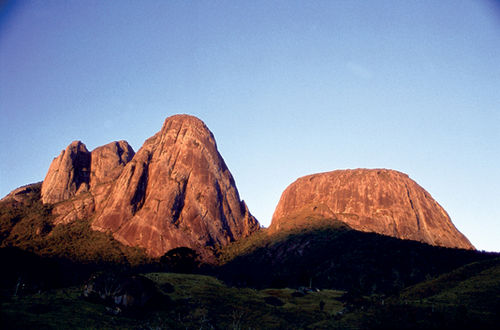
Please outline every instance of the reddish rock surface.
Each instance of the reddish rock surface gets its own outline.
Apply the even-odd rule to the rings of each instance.
[[[192,116],[178,115],[167,118],[160,132],[148,139],[136,155],[126,141],[113,142],[89,152],[83,143],[76,141],[69,145],[52,163],[42,185],[42,202],[54,205],[55,224],[67,223],[85,218],[93,218],[92,226],[95,230],[110,231],[116,239],[127,245],[144,247],[151,256],[160,256],[172,248],[186,246],[207,254],[205,247],[224,245],[231,241],[248,235],[259,228],[258,222],[250,213],[244,202],[240,200],[233,178],[217,149],[214,137],[202,121]]]
[[[126,164],[131,161],[135,154],[135,153],[131,146],[125,141],[116,141],[97,148],[92,151],[91,156],[90,192],[93,197],[95,208],[98,211],[102,209],[103,205],[109,196],[112,186],[121,174]]]
[[[90,162],[91,158],[90,153],[82,142],[78,141],[74,141],[56,158],[52,162],[42,185],[41,194],[42,202],[51,204],[66,200],[74,196],[78,193],[88,191],[90,178]]]
[[[112,182],[118,178],[126,164],[132,159],[135,153],[131,146],[127,142],[122,140],[123,141],[113,142],[95,149],[91,153],[91,168],[90,183],[91,189],[100,184]]]
[[[274,213],[270,229],[271,233],[279,231],[289,221],[295,221],[308,216],[329,218],[341,220],[354,229],[369,232],[373,232],[403,239],[409,239],[427,243],[432,245],[468,249],[474,249],[473,245],[456,229],[446,211],[433,199],[431,195],[405,174],[393,170],[379,169],[357,169],[353,170],[340,170],[301,177],[285,189]]]
[[[231,241],[248,235],[259,228],[259,224],[249,212],[244,202],[240,200],[233,178],[217,149],[214,137],[202,121],[194,117],[186,115],[178,115],[167,118],[160,132],[148,139],[134,157],[125,167],[110,189],[109,196],[98,209],[92,227],[97,230],[112,232],[115,238],[127,245],[144,247],[151,256],[159,256],[176,247],[185,246],[200,250],[207,246],[224,245]]]
[[[125,141],[113,142],[97,148],[90,153],[82,142],[76,141],[68,146],[52,163],[44,181],[43,181],[41,194],[43,203],[50,204],[55,204],[53,211],[56,224],[65,223],[93,216],[95,209],[99,210],[102,204],[107,198],[113,182],[118,178],[126,164],[133,158],[134,152],[130,145]]]

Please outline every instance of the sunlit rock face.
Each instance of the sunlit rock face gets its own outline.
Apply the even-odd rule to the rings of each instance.
[[[42,185],[41,194],[42,202],[51,204],[66,200],[74,196],[78,193],[85,192],[89,190],[91,156],[85,145],[79,141],[74,141],[56,158],[52,162]]]
[[[123,141],[112,142],[106,145],[94,149],[91,154],[91,168],[90,183],[91,189],[101,184],[104,184],[116,180],[120,175],[125,165],[132,159],[135,154],[131,146],[127,142],[122,140]]]
[[[92,219],[93,230],[110,231],[116,239],[127,245],[143,247],[151,256],[160,256],[172,248],[186,246],[207,254],[207,248],[223,245],[247,235],[260,228],[258,223],[239,196],[234,180],[218,151],[214,137],[202,121],[194,117],[186,115],[178,115],[167,118],[160,132],[148,139],[136,154],[126,141],[113,142],[89,152],[82,142],[76,141],[69,145],[52,163],[42,185],[42,202],[48,204],[53,204],[54,224],[61,224],[83,219]]]
[[[279,231],[287,221],[295,221],[308,215],[341,220],[354,229],[369,232],[373,232],[398,238],[418,241],[437,246],[470,249],[475,249],[467,238],[456,229],[446,211],[433,199],[431,195],[405,174],[393,170],[379,169],[356,169],[354,170],[340,170],[301,177],[289,186],[284,191],[274,213],[270,229],[271,233]]]
[[[90,190],[94,200],[96,212],[97,211],[101,210],[105,202],[109,196],[110,191],[114,183],[120,176],[126,164],[131,161],[135,154],[134,150],[132,148],[127,142],[122,140],[123,141],[116,141],[94,149],[91,154],[91,165]]]
[[[127,245],[144,247],[151,256],[160,256],[172,248],[184,246],[200,250],[207,246],[224,245],[231,241],[248,235],[259,228],[259,224],[249,212],[244,202],[240,200],[233,178],[217,149],[214,137],[202,121],[194,117],[186,115],[176,115],[166,119],[161,131],[147,140],[131,161],[127,163],[110,189],[109,196],[97,210],[92,226],[96,230],[111,231],[116,239]]]
[[[53,212],[55,216],[55,224],[66,223],[79,219],[91,217],[107,198],[112,184],[119,176],[124,167],[134,156],[134,151],[126,141],[113,142],[97,148],[90,153],[82,142],[76,141],[70,144],[58,157],[54,159],[43,182],[41,193],[43,204],[55,204]]]

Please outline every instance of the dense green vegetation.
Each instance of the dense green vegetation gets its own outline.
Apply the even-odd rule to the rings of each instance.
[[[76,284],[85,280],[95,271],[109,268],[118,269],[140,268],[153,262],[141,249],[124,246],[115,240],[110,234],[94,231],[90,227],[89,221],[83,220],[56,226],[52,225],[51,207],[40,203],[40,192],[41,184],[28,185],[29,189],[16,200],[8,200],[0,202],[0,260],[2,264],[2,272],[0,272],[0,298],[11,295],[16,289],[27,292]]]
[[[385,305],[375,304],[369,306],[358,314],[361,319],[362,325],[377,328],[410,328],[441,329],[445,328],[454,329],[496,329],[500,323],[500,258],[493,259],[469,264],[435,278],[404,289],[399,296],[387,297]]]
[[[52,229],[51,218],[51,207],[42,204],[40,200],[40,195],[41,183],[36,184],[29,185],[26,193],[21,196],[22,201],[10,200],[0,202],[0,242],[3,246],[8,242],[12,244],[18,243],[21,244],[25,241],[30,239],[35,235],[43,235]]]
[[[401,296],[402,299],[414,301],[424,301],[430,304],[445,304],[466,307],[484,314],[496,314],[500,317],[500,257],[496,259],[473,263],[464,266],[431,280],[417,284],[402,291]]]
[[[39,256],[61,258],[80,263],[105,263],[138,265],[150,261],[141,249],[124,246],[118,242],[109,234],[91,230],[89,220],[82,220],[56,226],[52,225],[51,207],[42,204],[39,197],[41,184],[32,185],[33,190],[24,196],[22,202],[6,201],[0,203],[0,247],[17,247],[23,250],[33,252]]]

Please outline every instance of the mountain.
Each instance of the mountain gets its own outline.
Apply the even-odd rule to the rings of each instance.
[[[241,201],[233,178],[222,157],[218,152],[214,136],[200,119],[186,115],[175,115],[166,119],[160,132],[147,140],[136,154],[126,141],[113,142],[89,152],[82,142],[76,141],[70,144],[52,163],[42,185],[41,196],[43,203],[52,205],[56,225],[91,218],[92,229],[112,233],[115,239],[126,245],[144,248],[150,256],[160,256],[173,248],[184,246],[192,248],[203,254],[209,254],[204,248],[227,244],[260,228],[258,222],[250,213],[245,203]]]
[[[44,181],[15,189],[0,201],[0,317],[7,328],[90,326],[176,328],[382,328],[498,328],[498,282],[500,254],[475,251],[466,238],[457,231],[446,213],[427,192],[404,174],[388,170],[350,170],[318,174],[299,179],[284,192],[269,229],[262,229],[239,196],[234,180],[217,149],[214,137],[202,121],[186,114],[168,117],[159,132],[147,140],[136,154],[126,141],[113,142],[90,151],[81,141],[74,141],[53,161]],[[149,288],[155,293],[146,306],[124,307],[124,297],[147,297]],[[89,285],[104,293],[104,298],[81,299]],[[174,274],[181,271],[202,273],[206,275]],[[192,250],[180,246],[195,249],[203,258],[198,260]],[[131,285],[148,282],[151,286]],[[209,276],[214,275],[226,283]]]
[[[361,231],[377,233],[403,239],[413,240],[437,246],[470,249],[475,249],[467,238],[456,229],[446,211],[433,199],[429,193],[403,173],[392,170],[382,169],[355,169],[353,170],[340,170],[310,175],[300,178],[286,188],[282,195],[274,213],[270,229],[271,233],[277,232],[288,222],[303,220],[309,215],[313,215],[340,220],[352,228]]]
[[[233,178],[217,149],[214,137],[202,121],[194,117],[185,115],[176,115],[166,119],[161,131],[147,140],[131,161],[125,167],[113,186],[110,196],[102,209],[98,211],[92,227],[98,230],[111,230],[119,241],[127,245],[137,245],[145,248],[151,255],[158,256],[177,246],[187,246],[198,250],[206,246],[224,245],[234,240],[248,235],[259,228],[258,222],[250,213],[245,203],[241,201]]]
[[[79,141],[73,141],[66,149],[62,151],[60,155],[52,161],[42,186],[42,202],[46,204],[51,204],[66,200],[74,196],[78,193],[89,189],[90,167],[91,155],[84,144]]]

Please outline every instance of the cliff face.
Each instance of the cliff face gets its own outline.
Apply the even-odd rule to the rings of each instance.
[[[185,246],[202,251],[206,246],[224,245],[259,229],[258,221],[250,214],[244,202],[240,200],[233,178],[217,149],[214,137],[202,121],[194,117],[186,115],[178,115],[167,118],[160,132],[148,139],[136,155],[126,141],[113,142],[89,152],[83,143],[76,141],[71,144],[52,163],[42,186],[42,202],[54,204],[55,224],[66,223],[84,218],[93,218],[92,228],[101,231],[110,231],[116,239],[127,245],[144,247],[151,256],[160,256],[172,248]]]
[[[187,115],[178,115],[167,118],[159,132],[147,140],[136,155],[126,141],[113,142],[89,152],[81,141],[72,142],[52,163],[40,190],[43,203],[54,204],[55,224],[66,223],[83,218],[92,219],[92,229],[111,232],[115,238],[127,245],[144,247],[151,256],[160,256],[172,248],[186,246],[201,251],[206,247],[226,244],[259,229],[259,225],[239,196],[232,176],[218,151],[213,135],[201,120]],[[331,218],[341,220],[354,229],[424,242],[432,245],[470,249],[475,247],[455,228],[446,212],[425,190],[403,173],[381,169],[358,169],[334,171],[302,177],[288,187],[283,194],[274,214],[269,232],[273,233],[290,225],[308,220]]]
[[[52,162],[42,185],[41,196],[43,203],[55,203],[66,200],[74,196],[78,193],[88,191],[90,178],[90,162],[91,156],[85,145],[79,141],[74,141],[56,158]]]
[[[134,156],[134,151],[126,141],[113,142],[97,148],[90,153],[81,141],[74,141],[54,159],[42,184],[41,193],[42,202],[46,204],[56,204],[53,211],[56,224],[67,223],[79,219],[91,217],[96,209],[99,209],[108,196],[111,185],[117,179],[124,167]]]
[[[197,249],[218,244],[224,245],[235,239],[246,236],[259,228],[258,222],[249,212],[245,204],[240,199],[232,176],[217,149],[214,137],[202,121],[194,117],[185,115],[178,115],[167,118],[160,132],[148,139],[134,157],[125,167],[113,186],[109,198],[91,226],[97,230],[111,230],[117,239],[125,244],[144,247],[151,255],[158,256],[177,246],[186,246]]]
[[[354,170],[340,170],[301,177],[285,189],[274,213],[269,232],[277,232],[288,221],[295,221],[299,218],[306,216],[318,216],[337,219],[346,223],[354,229],[369,232],[373,232],[403,239],[415,240],[437,246],[471,249],[475,249],[467,238],[456,229],[446,211],[421,187],[405,174],[393,170],[377,169],[358,169]]]
[[[131,146],[125,141],[119,141],[117,142],[113,142],[95,149],[91,153],[91,161],[90,186],[92,190],[99,185],[111,182],[117,179],[126,164],[132,159],[135,154]]]

